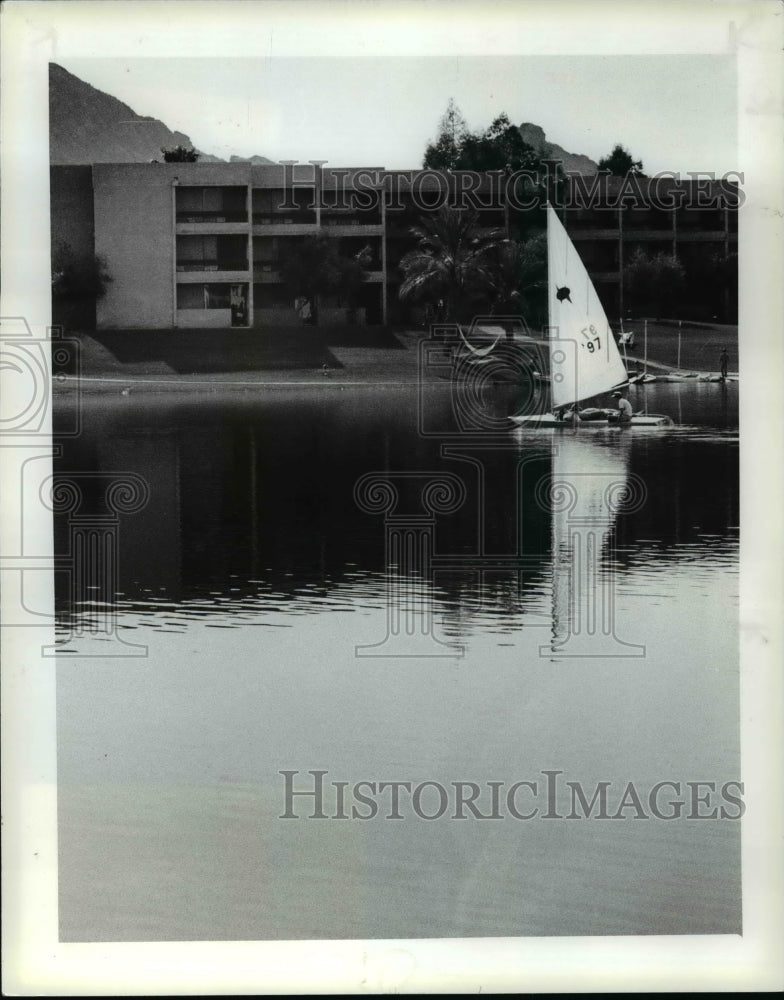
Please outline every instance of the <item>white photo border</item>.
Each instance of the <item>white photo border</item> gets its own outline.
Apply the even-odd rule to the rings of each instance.
[[[360,3],[293,0],[107,2],[9,0],[2,10],[2,316],[25,318],[36,338],[44,339],[51,322],[49,254],[48,64],[72,57],[195,57],[388,55],[397,56],[555,54],[736,54],[739,80],[739,161],[746,201],[740,213],[741,647],[742,774],[747,808],[742,830],[743,936],[626,937],[362,941],[68,944],[58,942],[54,661],[36,652],[53,638],[48,628],[3,630],[4,991],[10,995],[152,995],[292,993],[653,991],[778,989],[784,986],[781,957],[782,923],[782,549],[781,512],[784,508],[781,376],[784,371],[784,194],[784,14],[777,0],[652,4],[630,0],[479,3],[454,0]],[[28,445],[1,448],[3,540],[21,515],[15,485]],[[40,509],[40,531],[44,540],[51,535],[49,514]],[[34,447],[46,451],[51,430],[45,425]]]

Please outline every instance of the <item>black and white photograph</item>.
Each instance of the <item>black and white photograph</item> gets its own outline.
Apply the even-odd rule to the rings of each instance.
[[[10,995],[713,990],[781,989],[781,473],[783,20],[777,3],[463,2],[32,3],[13,0],[3,8],[2,516],[5,991]]]

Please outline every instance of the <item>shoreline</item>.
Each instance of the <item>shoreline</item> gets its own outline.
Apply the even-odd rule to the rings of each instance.
[[[273,378],[241,379],[218,378],[211,380],[188,378],[179,379],[105,376],[61,376],[51,380],[52,398],[77,393],[84,395],[118,395],[126,397],[139,394],[176,395],[218,395],[228,392],[249,393],[258,389],[273,390],[333,389],[344,391],[350,388],[397,389],[436,386],[450,387],[453,383],[448,379],[435,378],[419,379],[415,377],[407,379],[349,379],[331,376],[319,378],[282,380]],[[662,378],[653,377],[649,382],[635,384],[668,384],[677,385],[739,383],[738,372],[730,372],[724,381],[718,373],[676,371],[668,366],[648,361],[650,365],[661,370]],[[677,381],[666,374],[680,376]],[[511,382],[498,382],[507,386]]]
[[[325,388],[345,389],[349,387],[372,388],[414,388],[420,385],[451,385],[450,380],[437,378],[420,380],[415,378],[393,380],[351,379],[328,377],[305,379],[221,379],[209,380],[189,378],[176,379],[105,376],[62,376],[52,380],[53,395],[80,390],[95,393],[128,390],[125,394],[129,395],[131,390],[162,393],[197,392],[216,394],[226,390],[280,389]]]
[[[453,384],[448,354],[422,351],[430,336],[414,330],[372,330],[364,337],[351,330],[322,330],[320,338],[311,334],[300,340],[275,335],[218,342],[202,334],[170,339],[141,334],[115,332],[77,335],[79,348],[74,367],[55,373],[51,380],[53,398],[76,394],[92,395],[170,394],[213,395],[228,392],[251,392],[258,389],[312,391],[320,387],[343,391],[352,387],[381,389]],[[642,344],[638,344],[624,359],[630,375],[645,372],[664,381],[717,381],[719,348],[728,347],[730,354],[729,382],[738,380],[737,329],[707,327],[679,335],[677,329],[665,323],[649,324],[649,346],[656,357],[640,357]],[[531,341],[535,350],[542,351],[547,342]]]

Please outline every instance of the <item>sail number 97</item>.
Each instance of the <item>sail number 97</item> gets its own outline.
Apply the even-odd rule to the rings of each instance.
[[[582,328],[581,333],[585,339],[582,346],[587,349],[589,353],[593,353],[601,348],[601,342],[598,332],[593,324],[591,324],[587,328]]]

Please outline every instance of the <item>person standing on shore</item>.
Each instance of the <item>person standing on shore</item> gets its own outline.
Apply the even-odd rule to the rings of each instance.
[[[720,357],[720,369],[721,379],[727,379],[729,356],[725,346],[722,350]]]

